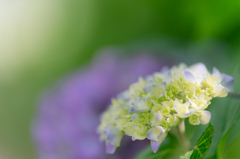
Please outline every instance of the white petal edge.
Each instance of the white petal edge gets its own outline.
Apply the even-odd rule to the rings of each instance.
[[[190,68],[190,70],[197,73],[198,74],[204,75],[208,75],[209,73],[206,67],[203,63],[199,63],[192,65]]]
[[[166,131],[162,126],[153,126],[152,128],[148,130],[147,135],[146,135],[149,140],[152,140],[162,142],[159,140],[162,140],[162,138]],[[156,131],[157,133],[158,134],[155,133]]]
[[[195,83],[193,82],[197,82],[196,78],[195,77],[189,70],[185,69],[185,71],[184,69],[182,73],[184,77],[187,81],[191,82]]]
[[[214,67],[213,66],[213,70],[212,74],[215,75],[221,75],[220,71],[216,68]]]
[[[232,76],[222,73],[221,75],[223,79],[223,81],[221,82],[223,86],[227,88],[229,90],[227,91],[232,91],[233,93],[234,89],[234,78]]]
[[[203,110],[202,112],[201,110],[201,114],[200,121],[202,125],[204,125],[208,123],[209,123],[209,122],[211,118],[211,113],[208,111]]]

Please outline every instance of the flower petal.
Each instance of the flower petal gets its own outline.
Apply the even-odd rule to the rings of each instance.
[[[115,152],[116,148],[115,146],[107,142],[106,143],[106,153],[111,154],[113,154]]]
[[[213,66],[213,70],[212,74],[217,75],[221,75],[220,71],[216,68],[214,67]]]
[[[110,127],[106,127],[105,130],[105,134],[107,141],[108,144],[111,144],[117,147],[120,146],[121,141],[123,134],[122,132],[115,127],[113,126],[108,126]]]
[[[197,82],[197,81],[195,77],[189,70],[185,69],[186,70],[182,70],[184,71],[182,72],[184,77],[187,81],[191,82],[195,83],[193,82]]]
[[[234,89],[234,81],[233,77],[223,73],[221,75],[223,78],[222,82],[221,82],[223,86],[227,88],[228,90],[229,91],[233,91]]]
[[[170,71],[168,71],[164,73],[165,79],[165,81],[168,85],[172,80],[173,82],[173,79],[172,75]]]
[[[201,114],[200,120],[201,124],[205,125],[205,124],[209,123],[209,122],[211,118],[211,113],[208,111],[203,110],[202,109]]]
[[[158,142],[162,142],[166,136],[166,130],[161,126],[153,126],[152,128],[148,130],[147,135],[146,135],[149,140],[157,141]]]
[[[148,105],[142,98],[138,97],[135,102],[133,102],[130,106],[129,113],[133,113],[144,112],[149,110],[149,106]]]
[[[151,140],[151,144],[152,150],[155,154],[157,152],[162,142],[158,142],[154,141]]]
[[[179,103],[176,99],[174,106],[173,105],[174,109],[178,112],[177,113],[176,115],[182,118],[186,118],[187,117],[192,113],[189,109],[190,104],[191,103],[187,102],[183,104]]]
[[[206,75],[209,74],[209,73],[206,67],[203,63],[198,63],[196,64],[192,66],[191,66],[190,70],[197,73],[202,75]]]
[[[198,115],[194,114],[193,113],[190,117],[189,115],[189,123],[192,125],[199,125],[200,124],[200,120]]]

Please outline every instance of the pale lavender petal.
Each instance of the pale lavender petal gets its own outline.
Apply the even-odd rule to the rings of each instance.
[[[120,145],[122,138],[123,135],[122,132],[117,129],[115,129],[117,128],[113,126],[109,126],[105,128],[105,135],[107,139],[107,142],[113,145],[118,146]]]
[[[195,77],[189,70],[185,69],[183,72],[183,75],[187,81],[192,82],[197,82],[197,81]]]
[[[151,144],[152,150],[155,154],[157,152],[162,142],[158,142],[151,140]]]
[[[196,64],[192,66],[191,66],[190,70],[197,73],[202,75],[206,75],[209,74],[209,73],[206,67],[203,63],[198,63]]]
[[[110,154],[114,154],[114,153],[116,149],[117,148],[113,145],[109,143],[106,143],[106,153]]]
[[[159,141],[159,142],[163,140],[165,138],[163,138],[166,132],[166,130],[161,126],[152,126],[152,128],[148,130],[148,131],[146,135],[149,140]]]
[[[213,70],[213,74],[218,75],[220,75],[222,78],[222,82],[221,82],[223,86],[227,88],[229,92],[230,91],[233,91],[234,87],[234,81],[233,77],[223,73],[219,73],[221,72],[216,68],[214,66]]]
[[[233,93],[234,89],[234,78],[233,77],[223,73],[220,75],[223,77],[222,84],[223,86],[229,89],[229,91],[232,91]]]
[[[171,83],[169,82],[173,81],[172,75],[170,71],[166,71],[168,72],[165,72],[164,77],[165,75],[165,82],[167,83]]]
[[[221,75],[220,71],[216,68],[214,66],[213,68],[213,73],[211,74],[217,75]]]

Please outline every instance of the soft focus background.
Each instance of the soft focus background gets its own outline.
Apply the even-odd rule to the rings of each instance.
[[[0,159],[28,159],[37,158],[31,133],[33,120],[37,112],[38,101],[44,90],[51,88],[57,81],[75,70],[88,68],[92,60],[97,58],[97,53],[104,48],[115,48],[121,51],[126,60],[130,56],[145,53],[160,59],[168,59],[174,64],[185,61],[188,65],[200,61],[205,63],[210,68],[214,66],[236,78],[236,91],[240,92],[239,78],[240,56],[240,13],[240,1],[213,1],[209,0],[199,1],[165,1],[149,0],[137,1],[83,0],[79,1],[69,0],[0,0],[0,99]],[[231,136],[226,154],[236,155],[240,140],[239,129],[235,127],[235,131]],[[222,103],[220,99],[212,103]],[[221,123],[217,119],[212,123]]]

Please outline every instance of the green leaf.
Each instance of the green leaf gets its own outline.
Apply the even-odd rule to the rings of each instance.
[[[191,156],[193,152],[193,150],[187,152],[182,156],[180,156],[180,159],[190,159]]]
[[[223,159],[224,155],[224,151],[226,144],[227,140],[229,136],[232,131],[233,128],[236,124],[240,117],[238,114],[234,121],[232,125],[224,135],[221,139],[218,146],[217,153],[217,158],[219,159]],[[238,113],[239,113],[239,105],[237,106],[238,108],[238,110],[234,111]]]
[[[204,157],[207,153],[212,142],[213,134],[214,136],[214,128],[212,124],[210,123],[205,130],[201,136],[198,140],[193,150],[193,152],[190,158],[191,159],[200,159]]]
[[[239,159],[240,153],[239,154],[240,140],[240,136],[238,135],[239,136],[235,136],[233,140],[226,146],[223,158],[226,159]]]
[[[233,124],[230,129],[226,132],[220,141],[218,147],[217,151],[217,155],[218,159],[223,159],[223,157],[225,145],[229,135],[233,128],[235,124]]]

